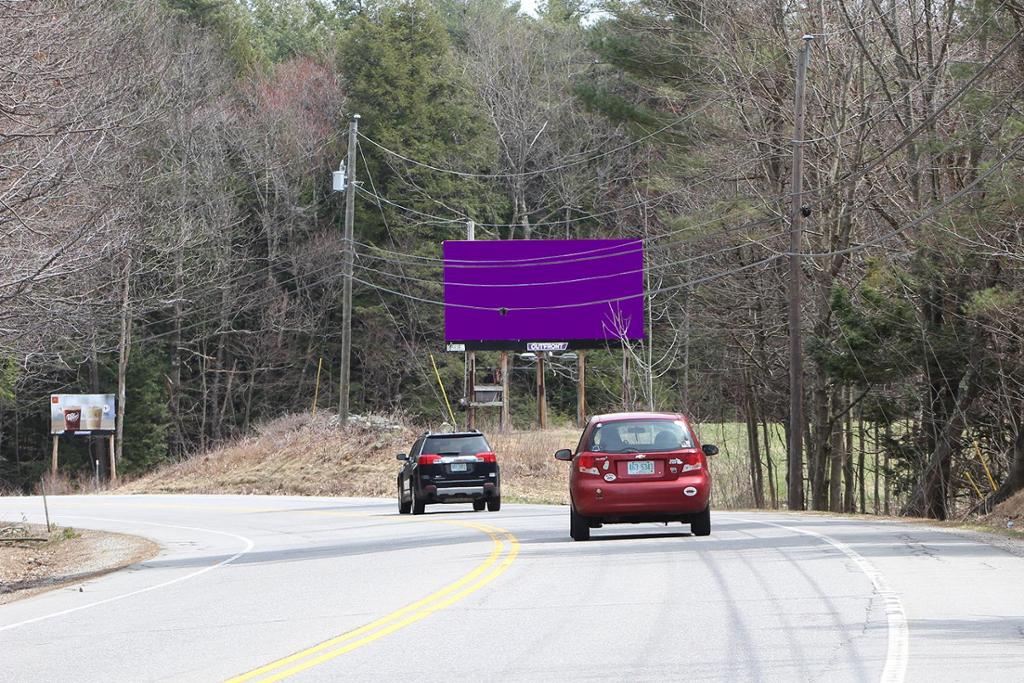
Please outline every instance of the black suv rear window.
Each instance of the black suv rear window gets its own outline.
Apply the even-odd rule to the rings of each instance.
[[[421,452],[423,454],[455,455],[472,455],[491,451],[490,447],[482,435],[453,435],[449,436],[435,436],[427,437]]]

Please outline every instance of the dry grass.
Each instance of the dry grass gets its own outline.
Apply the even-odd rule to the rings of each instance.
[[[517,431],[506,434],[494,434],[488,436],[498,456],[501,467],[503,498],[511,502],[568,504],[568,485],[569,463],[554,460],[553,453],[560,448],[574,448],[579,438],[579,429],[551,429],[543,431]]]
[[[255,435],[218,449],[157,470],[121,487],[118,492],[152,493],[260,494],[387,497],[395,494],[395,478],[398,468],[394,454],[407,451],[418,431],[404,424],[387,429],[354,422],[343,428],[339,427],[336,416],[300,414],[276,419],[260,427]]]
[[[394,421],[389,429],[357,422],[341,429],[335,416],[300,414],[274,420],[260,427],[257,434],[213,451],[155,471],[120,487],[117,492],[142,493],[208,493],[394,497],[399,464],[394,460],[395,453],[406,452],[422,429]],[[553,453],[560,448],[575,448],[580,431],[572,427],[540,431],[518,431],[507,434],[488,434],[502,469],[503,498],[508,502],[568,504],[568,464],[553,459]],[[716,483],[716,507],[750,507],[744,453],[726,450],[711,462]]]
[[[394,454],[407,451],[422,429],[398,423],[390,430],[355,423],[341,429],[335,416],[299,414],[274,420],[260,427],[257,434],[213,451],[155,471],[120,487],[116,492],[139,493],[206,493],[394,497],[399,467]],[[515,432],[505,435],[487,435],[498,454],[502,472],[503,498],[510,502],[560,503],[567,501],[568,464],[552,459],[555,449],[574,446],[578,437],[577,430],[551,430],[543,432]]]

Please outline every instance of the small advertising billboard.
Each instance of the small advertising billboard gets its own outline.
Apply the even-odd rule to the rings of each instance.
[[[111,394],[87,394],[83,395],[53,394],[50,401],[51,415],[51,435],[72,434],[85,435],[96,434],[109,434],[115,432],[115,396]]]

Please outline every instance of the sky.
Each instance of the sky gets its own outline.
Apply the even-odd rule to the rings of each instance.
[[[520,0],[520,11],[524,13],[535,17],[537,16],[536,7],[538,3],[538,0]]]

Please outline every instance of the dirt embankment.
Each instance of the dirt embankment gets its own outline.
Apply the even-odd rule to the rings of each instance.
[[[63,586],[69,586],[145,560],[156,555],[160,548],[155,543],[139,537],[98,531],[53,527],[49,533],[45,526],[0,521],[0,604],[4,604],[18,599]],[[46,540],[20,540],[25,538]]]
[[[1024,490],[1019,492],[1000,504],[988,515],[982,518],[982,522],[987,526],[1024,536]]]
[[[423,430],[400,422],[379,418],[351,420],[344,428],[339,425],[336,416],[300,414],[273,420],[261,426],[256,434],[210,452],[159,469],[116,490],[120,493],[264,494],[373,497],[395,497],[396,477],[400,467],[394,455],[407,452]],[[506,435],[486,433],[498,456],[502,472],[503,498],[509,502],[566,502],[568,466],[552,458],[555,449],[573,445],[578,438],[577,430],[549,430],[545,432],[516,432]]]

